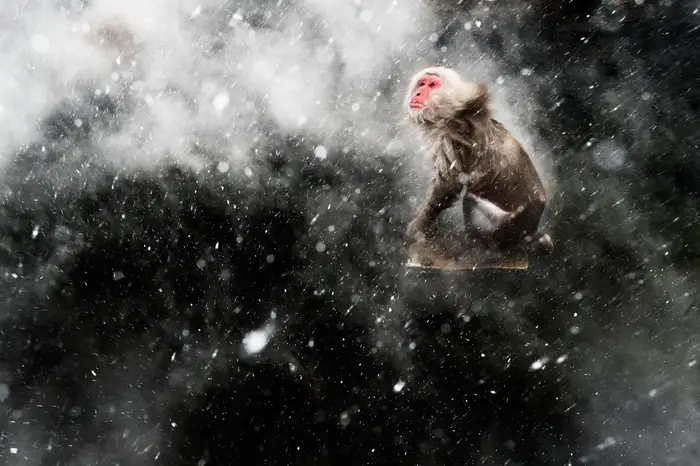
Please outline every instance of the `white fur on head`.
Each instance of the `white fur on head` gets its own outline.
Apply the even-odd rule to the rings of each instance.
[[[409,118],[418,124],[431,125],[437,125],[450,119],[460,110],[473,101],[485,95],[485,89],[483,85],[465,82],[457,72],[449,68],[441,67],[430,67],[422,70],[414,75],[410,81],[404,103],[408,109]],[[433,75],[439,77],[443,86],[431,92],[424,107],[417,109],[411,108],[409,104],[418,82],[424,75]]]

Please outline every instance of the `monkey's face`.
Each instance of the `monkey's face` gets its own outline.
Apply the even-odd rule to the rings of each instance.
[[[419,79],[415,86],[414,92],[410,98],[409,103],[410,109],[421,109],[425,107],[428,100],[433,92],[441,87],[442,87],[442,80],[438,76],[431,74],[426,74]]]
[[[431,127],[450,117],[452,109],[451,103],[454,99],[452,97],[453,91],[459,87],[460,78],[454,71],[445,68],[434,67],[423,70],[415,75],[410,82],[405,102],[406,102],[409,118],[420,126]]]
[[[436,110],[439,108],[440,94],[444,92],[444,79],[436,72],[426,70],[413,78],[409,87],[407,99],[409,118],[415,122],[423,126],[431,126],[438,121]]]

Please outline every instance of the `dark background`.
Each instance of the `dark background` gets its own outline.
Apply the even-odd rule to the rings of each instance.
[[[258,128],[267,136],[254,142],[248,156],[253,180],[234,170],[223,173],[212,159],[197,172],[176,164],[149,170],[124,170],[89,160],[100,149],[101,133],[115,131],[138,109],[122,94],[96,96],[89,85],[40,117],[40,132],[30,145],[13,148],[0,207],[0,313],[0,460],[7,465],[227,465],[231,464],[356,465],[696,465],[700,460],[697,435],[700,430],[697,293],[700,238],[698,234],[700,74],[700,5],[691,1],[452,2],[428,2],[440,37],[420,43],[433,60],[455,66],[469,43],[488,51],[506,76],[517,76],[531,88],[529,129],[551,148],[551,201],[544,226],[556,241],[556,252],[522,275],[418,275],[404,271],[401,236],[419,189],[406,189],[407,166],[392,156],[284,130],[262,108]],[[251,28],[274,28],[264,13],[294,9],[294,3],[245,2]],[[245,354],[243,336],[259,329],[270,332],[266,347],[256,354]],[[385,81],[387,101],[398,107],[403,88],[394,78]],[[475,11],[499,27],[463,28]],[[321,141],[328,150],[326,160],[312,155]],[[237,10],[228,5],[215,12],[226,20]]]

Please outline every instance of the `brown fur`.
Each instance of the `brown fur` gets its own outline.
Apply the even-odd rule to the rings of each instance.
[[[425,134],[431,143],[429,155],[434,164],[435,176],[425,203],[408,227],[407,234],[410,241],[423,241],[442,211],[455,203],[464,189],[463,206],[466,226],[469,232],[489,242],[504,247],[514,246],[528,240],[534,240],[548,252],[553,246],[550,237],[538,231],[539,222],[547,200],[545,189],[537,172],[528,155],[517,140],[497,121],[492,118],[488,103],[487,88],[482,84],[464,82],[457,73],[450,69],[436,67],[423,70],[411,78],[405,103],[409,117]],[[409,108],[408,102],[420,78],[427,74],[438,76],[444,84],[429,95],[425,107],[418,109]],[[487,215],[494,214],[497,221],[493,228],[487,228],[473,223],[474,212]]]

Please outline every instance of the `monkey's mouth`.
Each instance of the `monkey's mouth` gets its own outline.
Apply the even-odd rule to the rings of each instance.
[[[411,107],[409,108],[418,109],[422,108],[425,106],[421,103],[417,102],[410,102],[409,106]]]

